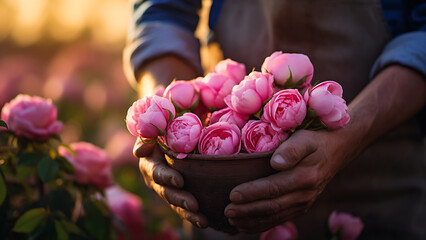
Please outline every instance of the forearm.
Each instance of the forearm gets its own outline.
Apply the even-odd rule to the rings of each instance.
[[[345,149],[350,149],[345,157],[350,159],[354,157],[373,141],[388,131],[410,118],[424,106],[426,101],[426,82],[423,76],[412,70],[402,66],[393,65],[388,67],[384,70],[368,85],[364,89],[349,105],[349,113],[351,117],[350,123],[344,129],[337,131],[340,136]]]
[[[179,58],[172,55],[166,55],[159,58],[157,58],[151,61],[139,72],[138,85],[138,91],[140,97],[151,95],[154,93],[154,90],[157,86],[162,85],[166,87],[174,79],[185,80],[189,80],[197,77],[196,71],[187,63]]]

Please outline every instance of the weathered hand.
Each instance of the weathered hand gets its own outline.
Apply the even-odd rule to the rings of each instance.
[[[344,165],[345,153],[338,145],[339,139],[334,132],[322,131],[315,131],[299,130],[294,134],[277,149],[271,159],[271,166],[280,172],[274,175],[239,185],[232,190],[230,196],[232,203],[227,206],[225,210],[225,214],[228,218],[230,223],[235,226],[241,231],[252,233],[266,230],[290,219],[307,211],[324,188],[337,171]]]
[[[209,225],[205,216],[197,212],[198,210],[198,204],[193,195],[188,192],[181,190],[184,184],[184,181],[181,175],[176,171],[168,166],[166,163],[163,155],[158,148],[157,144],[144,144],[141,140],[137,140],[133,150],[135,156],[139,158],[139,167],[147,186],[152,189],[162,198],[184,219],[201,228],[205,228]]]

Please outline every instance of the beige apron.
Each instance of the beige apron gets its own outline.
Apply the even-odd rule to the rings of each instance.
[[[224,6],[214,32],[215,38],[222,48],[224,57],[245,63],[247,68],[259,70],[264,58],[276,51],[303,53],[309,56],[315,68],[313,82],[328,80],[338,81],[343,87],[345,99],[350,102],[369,81],[368,75],[371,67],[390,37],[379,0],[262,0],[227,0]],[[426,170],[425,145],[417,125],[412,121],[396,129],[373,144],[339,173],[333,179],[307,214],[294,220],[299,230],[300,239],[324,239],[328,236],[327,219],[332,210],[345,211],[362,218],[365,227],[360,239],[426,239]]]

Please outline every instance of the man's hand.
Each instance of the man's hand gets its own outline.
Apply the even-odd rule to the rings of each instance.
[[[227,206],[225,213],[230,223],[242,231],[251,232],[259,232],[275,226],[302,213],[306,212],[334,175],[373,141],[380,136],[411,117],[426,104],[426,83],[424,77],[411,69],[396,65],[391,65],[381,72],[349,105],[350,122],[345,128],[333,131],[312,131],[300,130],[296,132],[276,150],[271,160],[271,166],[280,172],[274,175],[239,185],[232,190],[230,196],[232,203]]]
[[[157,144],[145,144],[140,140],[137,141],[134,147],[134,155],[139,158],[139,167],[147,186],[152,189],[170,205],[172,209],[178,213],[182,218],[187,220],[200,228],[204,228],[209,225],[205,216],[197,212],[198,210],[198,204],[193,195],[188,192],[181,190],[184,184],[184,181],[181,175],[176,171],[168,166],[163,155],[158,148]]]
[[[253,233],[266,230],[276,225],[306,212],[310,207],[329,181],[342,166],[344,163],[340,161],[343,151],[339,151],[338,139],[333,132],[321,131],[316,132],[304,130],[299,130],[294,134],[277,149],[271,159],[271,163],[272,167],[280,172],[274,175],[239,185],[231,191],[230,198],[232,202],[225,210],[225,214],[229,219],[230,224],[234,225],[241,231]]]

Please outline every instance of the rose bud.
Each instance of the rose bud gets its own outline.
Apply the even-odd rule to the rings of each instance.
[[[304,78],[306,79],[301,85],[303,86],[310,83],[312,79],[314,70],[313,65],[307,56],[303,54],[298,54],[282,53],[281,51],[277,51],[265,59],[263,63],[261,68],[263,73],[271,73],[274,77],[275,83],[280,86],[289,86],[289,88],[299,84],[296,84]]]
[[[164,97],[170,100],[174,105],[176,109],[183,110],[193,109],[197,107],[199,99],[199,91],[198,87],[194,83],[194,81],[186,81],[182,80],[180,81],[174,81],[166,88],[164,93]]]
[[[179,153],[188,153],[192,152],[198,143],[203,126],[198,116],[193,113],[186,113],[182,116],[177,118],[170,122],[166,132],[166,141],[169,148],[173,151]],[[182,154],[178,158],[182,158],[186,156],[186,154]]]
[[[262,107],[264,102],[270,98],[273,94],[273,76],[269,74],[264,74],[260,72],[253,72],[246,76],[240,84],[233,87],[231,95],[225,99],[226,104],[235,111],[244,114],[253,114],[259,111]]]
[[[35,96],[34,97],[21,94],[4,105],[1,112],[1,119],[7,123],[10,130],[14,132],[15,134],[26,137],[30,139],[40,140],[42,141],[46,140],[51,136],[57,134],[62,130],[63,126],[62,122],[57,121],[57,108],[53,105],[51,100]]]
[[[113,186],[106,189],[105,193],[108,206],[114,216],[121,220],[130,235],[130,239],[135,240],[144,238],[144,219],[142,213],[142,202],[140,198],[136,195],[126,191],[118,186]],[[115,223],[115,227],[117,231],[118,239],[126,239],[126,234],[122,230],[121,226]]]
[[[237,125],[241,129],[247,122],[250,116],[251,115],[245,114],[241,114],[235,111],[228,107],[223,109],[213,112],[210,119],[210,124],[212,124],[218,122],[226,122]]]
[[[128,110],[126,118],[126,122],[129,132],[135,136],[150,140],[155,138],[158,136],[163,134],[167,127],[167,122],[173,120],[176,113],[173,105],[168,99],[154,95],[152,96],[145,97],[134,102],[132,106]]]
[[[232,89],[235,84],[234,80],[224,75],[216,73],[208,73],[200,82],[198,79],[197,84],[200,89],[201,98],[204,105],[210,109],[221,109],[225,107],[224,98],[231,93]]]
[[[332,81],[325,81],[315,86],[312,90],[308,91],[305,95],[305,100],[307,99],[308,106],[315,111],[315,112],[320,118],[323,123],[330,129],[337,129],[342,128],[349,122],[350,118],[348,112],[348,108],[345,101],[342,97],[343,91],[341,85],[336,82]]]
[[[203,129],[201,133],[200,139],[198,144],[198,148],[200,153],[206,155],[221,155],[236,154],[240,152],[241,146],[241,134],[240,130],[237,125],[224,122],[219,122],[211,125]]]
[[[338,235],[339,239],[346,240],[355,240],[361,233],[364,226],[360,218],[356,217],[353,216],[347,213],[339,213],[335,211],[333,211],[329,217],[328,222],[328,224],[329,228],[333,235],[339,234]]]
[[[213,71],[213,72],[221,74],[226,76],[234,80],[235,84],[239,84],[244,78],[246,74],[246,69],[244,64],[240,63],[237,62],[230,59],[226,59],[219,62],[215,67]]]
[[[262,233],[260,237],[260,240],[296,240],[298,237],[298,232],[296,226],[291,222],[289,221],[270,229],[267,231]]]
[[[295,89],[286,89],[276,93],[268,103],[264,107],[264,111],[262,116],[262,120],[266,121],[271,123],[273,128],[278,131],[281,130],[288,130],[295,127],[299,126],[303,121],[306,115],[307,111],[307,107],[305,102],[303,98],[299,92]]]
[[[288,133],[283,131],[277,131],[272,128],[271,124],[260,120],[251,120],[242,128],[242,141],[247,152],[251,153],[258,152],[262,152],[274,150],[284,141],[288,138]]]
[[[76,182],[83,184],[89,184],[99,188],[106,188],[112,184],[111,159],[107,155],[105,151],[101,149],[90,143],[84,142],[79,142],[70,144],[70,148],[76,153],[71,153],[68,149],[62,146],[58,150],[59,154],[68,160],[74,167],[75,171],[72,177]]]

